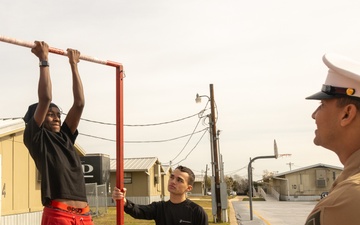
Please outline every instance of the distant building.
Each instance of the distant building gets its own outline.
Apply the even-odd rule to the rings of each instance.
[[[195,178],[194,184],[191,193],[189,193],[189,195],[194,196],[204,196],[205,191],[205,187],[204,176],[200,175],[196,175]]]
[[[314,165],[309,166],[281,173],[276,174],[263,180],[264,182],[263,188],[267,194],[271,194],[272,195],[279,200],[284,201],[309,200],[316,200],[320,199],[320,195],[324,192],[328,192],[336,179],[342,171],[344,169],[341,167],[333,166],[319,163]]]
[[[171,173],[171,168],[165,167],[162,166],[157,157],[145,157],[141,158],[124,158],[124,186],[127,190],[126,198],[138,204],[149,204],[154,201],[167,200],[169,199],[169,193],[167,189],[167,184],[169,177]],[[111,158],[110,163],[110,175],[111,191],[116,184],[116,160]]]

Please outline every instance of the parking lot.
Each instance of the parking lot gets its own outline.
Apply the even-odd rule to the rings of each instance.
[[[315,201],[307,202],[299,201],[295,202],[291,201],[278,201],[274,199],[270,198],[266,201],[253,201],[253,220],[250,220],[250,216],[249,201],[241,201],[241,198],[237,201],[232,201],[236,217],[238,221],[238,224],[247,225],[253,225],[257,224],[260,225],[264,224],[269,225],[303,225],[305,222],[308,215],[313,209],[317,202]]]

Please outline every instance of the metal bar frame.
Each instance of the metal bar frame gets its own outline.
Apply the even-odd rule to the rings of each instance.
[[[123,114],[123,77],[124,79],[123,65],[117,62],[106,60],[101,60],[94,57],[89,56],[81,54],[79,59],[86,61],[111,66],[116,68],[116,179],[116,186],[123,190],[124,180],[124,140],[123,127],[124,123]],[[34,43],[16,39],[0,35],[0,41],[29,48],[34,47]],[[124,225],[124,200],[117,200],[116,208],[117,216],[117,225]],[[60,55],[67,56],[67,51],[49,46],[49,52]]]

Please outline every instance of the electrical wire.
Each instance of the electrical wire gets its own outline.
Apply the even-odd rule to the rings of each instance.
[[[199,119],[193,131],[191,136],[190,136],[188,140],[185,144],[184,146],[178,154],[171,160],[170,160],[171,162],[175,160],[184,150],[190,141],[198,126],[202,118],[202,117],[199,116]],[[203,109],[202,112],[204,111]]]
[[[170,121],[162,122],[158,123],[144,124],[137,124],[133,125],[129,124],[124,124],[124,126],[133,127],[137,127],[154,126],[163,125],[177,122],[185,120],[199,115],[199,113],[198,113],[182,118]],[[92,120],[88,119],[84,118],[79,119],[88,122],[95,123],[103,125],[109,125],[116,126],[116,123],[102,122],[94,120]],[[63,115],[67,115],[66,113],[62,113]]]
[[[178,165],[182,162],[187,159],[187,158],[193,151],[198,145],[204,136],[208,129],[207,127],[206,129],[203,133],[203,134],[196,144],[187,155],[183,159],[176,163],[174,163],[174,165]]]
[[[239,169],[228,172],[225,173],[225,175],[230,175],[238,172],[248,167],[246,166],[243,167]]]
[[[195,135],[193,134],[199,133],[203,131],[208,129],[209,128],[204,128],[204,129],[194,132],[193,133],[181,136],[169,139],[162,140],[152,141],[125,141],[125,143],[152,143],[167,142],[183,138],[185,137]]]
[[[10,120],[23,119],[23,117],[10,117],[8,118],[0,118],[0,120],[6,121],[4,120]]]

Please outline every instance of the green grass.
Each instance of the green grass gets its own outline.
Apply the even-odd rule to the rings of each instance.
[[[265,201],[265,199],[261,197],[254,197],[253,196],[252,201]],[[249,201],[249,198],[243,198],[242,202],[243,201]]]
[[[98,217],[93,217],[93,219],[94,225],[116,225],[116,207],[109,207],[108,209],[108,213],[104,215],[102,215]],[[209,222],[210,225],[212,224],[215,225],[215,224],[220,225],[229,225],[229,223],[214,223],[213,220],[212,212],[211,197],[209,196],[203,196],[205,197],[200,197],[193,200],[195,202],[204,208],[205,212],[208,214]],[[128,225],[129,224],[150,225],[155,225],[155,222],[152,220],[143,220],[135,219],[125,213],[124,214],[124,224]]]

